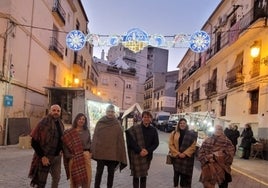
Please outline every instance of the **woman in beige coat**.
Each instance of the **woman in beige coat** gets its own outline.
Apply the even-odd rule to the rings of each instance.
[[[194,156],[196,145],[197,138],[197,134],[193,131],[190,131],[188,126],[187,124],[187,120],[183,118],[181,118],[178,123],[176,130],[173,131],[170,136],[169,141],[169,147],[170,153],[172,157],[172,161],[174,173],[173,181],[174,185],[174,187],[178,187],[179,182],[181,187],[182,188],[190,188],[191,186],[193,170],[194,162]]]

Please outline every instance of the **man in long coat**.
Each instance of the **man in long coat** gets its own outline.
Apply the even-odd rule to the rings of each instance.
[[[64,126],[60,119],[61,110],[60,106],[55,104],[50,107],[49,114],[41,120],[31,133],[32,140],[31,144],[35,152],[33,158],[30,169],[29,176],[32,180],[31,181],[31,186],[40,188],[44,188],[46,184],[48,173],[50,173],[52,177],[52,183],[51,188],[57,188],[60,180],[61,170],[61,159],[62,143],[61,139],[64,130]]]
[[[120,171],[127,166],[127,162],[125,146],[122,127],[119,122],[115,115],[115,109],[113,105],[109,105],[106,109],[106,115],[99,120],[96,125],[93,136],[92,143],[92,158],[97,161],[96,173],[95,178],[95,188],[100,188],[101,181],[104,168],[104,166],[107,166],[108,170],[107,184],[107,188],[112,188],[113,184],[115,170],[119,164]]]
[[[126,131],[127,144],[130,164],[131,174],[133,177],[133,188],[146,188],[146,181],[151,161],[153,157],[153,151],[157,148],[159,144],[159,140],[157,131],[151,124],[152,120],[152,116],[150,112],[144,111],[142,114],[142,120],[141,124],[135,125],[130,128]]]

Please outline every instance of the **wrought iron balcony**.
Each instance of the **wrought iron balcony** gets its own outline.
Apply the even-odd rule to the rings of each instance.
[[[66,14],[59,1],[57,0],[56,0],[52,8],[52,13],[54,17],[58,22],[60,26],[64,26],[65,25],[66,15]]]
[[[183,100],[185,106],[189,106],[190,104],[190,98],[187,94],[184,98],[184,102]]]
[[[83,56],[79,55],[77,55],[77,52],[75,52],[74,57],[73,65],[75,70],[79,72],[83,71],[84,67],[85,67],[84,63]]]
[[[51,54],[56,56],[62,59],[63,59],[64,48],[58,41],[56,37],[51,37],[49,48],[49,50]]]
[[[177,107],[180,108],[184,107],[183,106],[183,100],[179,100],[177,103]]]
[[[214,56],[217,53],[224,47],[229,44],[235,42],[233,39],[234,38],[229,36],[232,35],[234,35],[234,31],[239,39],[239,34],[240,34],[247,29],[255,22],[260,18],[265,18],[267,15],[265,8],[260,8],[256,7],[254,8],[253,8],[246,14],[242,16],[240,20],[237,20],[237,24],[239,24],[239,29],[235,29],[233,28],[235,30],[232,32],[226,32],[222,34],[220,40],[219,40],[216,42],[211,44],[211,47],[207,50],[206,59],[207,60]],[[232,27],[231,29],[230,27],[229,31],[232,31]]]
[[[208,83],[205,84],[205,93],[207,97],[209,97],[217,93],[217,92],[216,88],[217,90],[217,85],[216,80],[209,80]]]
[[[244,82],[244,77],[242,73],[242,66],[238,66],[234,68],[227,72],[227,79],[225,80],[226,84],[227,87],[229,88],[233,88],[243,84]]]
[[[200,88],[195,89],[192,93],[192,102],[196,102],[200,100]]]

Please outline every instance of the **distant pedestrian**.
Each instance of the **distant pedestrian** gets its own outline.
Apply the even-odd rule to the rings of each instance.
[[[238,142],[238,139],[240,135],[240,133],[238,129],[238,127],[239,126],[235,125],[233,127],[233,135],[234,135],[232,140],[231,140],[235,148],[235,152],[236,151]]]
[[[131,174],[133,177],[133,188],[146,188],[147,177],[153,155],[154,150],[158,147],[159,143],[158,133],[156,129],[152,124],[152,117],[151,113],[147,111],[143,111],[141,116],[142,120],[139,124],[133,126],[126,131],[126,135],[128,152],[130,164]]]
[[[180,186],[183,188],[191,188],[193,170],[194,162],[194,155],[196,148],[197,134],[194,132],[189,130],[189,128],[187,124],[187,120],[185,118],[181,118],[178,123],[176,129],[170,134],[169,143],[169,150],[172,157],[173,171],[174,169],[173,183],[174,187],[178,187],[180,181]]]
[[[243,149],[243,153],[242,158],[245,159],[249,159],[251,152],[251,147],[252,141],[254,137],[253,136],[253,132],[251,127],[250,124],[245,124],[245,127],[243,131],[242,132],[241,136],[242,138],[240,147],[244,148]]]
[[[92,171],[91,173],[91,139],[90,132],[88,128],[88,122],[86,116],[82,113],[78,113],[73,122],[72,127],[64,132],[63,138],[64,160],[65,168],[67,176],[67,179],[70,179],[70,188],[77,188],[81,186],[83,188],[90,188]]]
[[[60,119],[61,110],[60,106],[55,104],[50,107],[49,114],[41,120],[31,133],[32,140],[31,144],[35,152],[34,153],[33,158],[30,169],[29,176],[32,180],[31,181],[31,186],[33,187],[44,188],[46,184],[48,173],[50,173],[52,177],[52,181],[51,188],[57,188],[60,180],[61,172],[61,161],[62,143],[61,139],[64,130],[64,126]]]
[[[234,147],[230,140],[224,135],[223,127],[219,125],[216,125],[214,134],[206,139],[205,140],[199,150],[198,159],[201,164],[201,171],[200,180],[203,184],[204,188],[214,188],[217,183],[220,188],[228,188],[228,183],[232,181],[231,172],[231,165],[233,161],[234,153]]]
[[[127,166],[127,162],[125,144],[123,134],[122,126],[118,120],[115,116],[115,109],[113,105],[109,105],[106,109],[106,115],[101,118],[97,123],[94,132],[92,142],[92,158],[97,161],[96,173],[95,178],[95,183],[94,188],[100,188],[101,181],[103,172],[105,166],[107,166],[108,173],[107,182],[107,188],[112,188],[114,179],[114,174],[117,167],[119,164],[120,171]]]
[[[238,127],[239,126],[230,124],[229,127],[224,130],[224,133],[230,141],[231,141],[235,148],[235,152],[236,151],[236,147],[238,142],[239,135],[240,137],[240,132],[238,131]]]

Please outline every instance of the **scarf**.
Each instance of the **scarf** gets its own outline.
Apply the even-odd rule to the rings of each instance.
[[[126,167],[127,166],[127,162],[125,145],[122,128],[119,122],[116,118],[108,118],[107,116],[103,116],[97,123],[94,131],[91,148],[92,150],[92,158],[96,160],[108,160],[115,161],[119,162],[119,167],[120,171]]]
[[[83,184],[84,183],[88,182],[87,175],[87,173],[85,165],[85,161],[83,153],[83,145],[81,140],[77,132],[74,128],[69,129],[65,131],[65,132],[62,139],[64,144],[73,156],[72,158],[73,162],[70,170],[71,172],[71,178],[74,186],[77,187]],[[69,160],[64,157],[64,162],[67,178],[67,179],[70,177],[69,166],[68,167]]]

